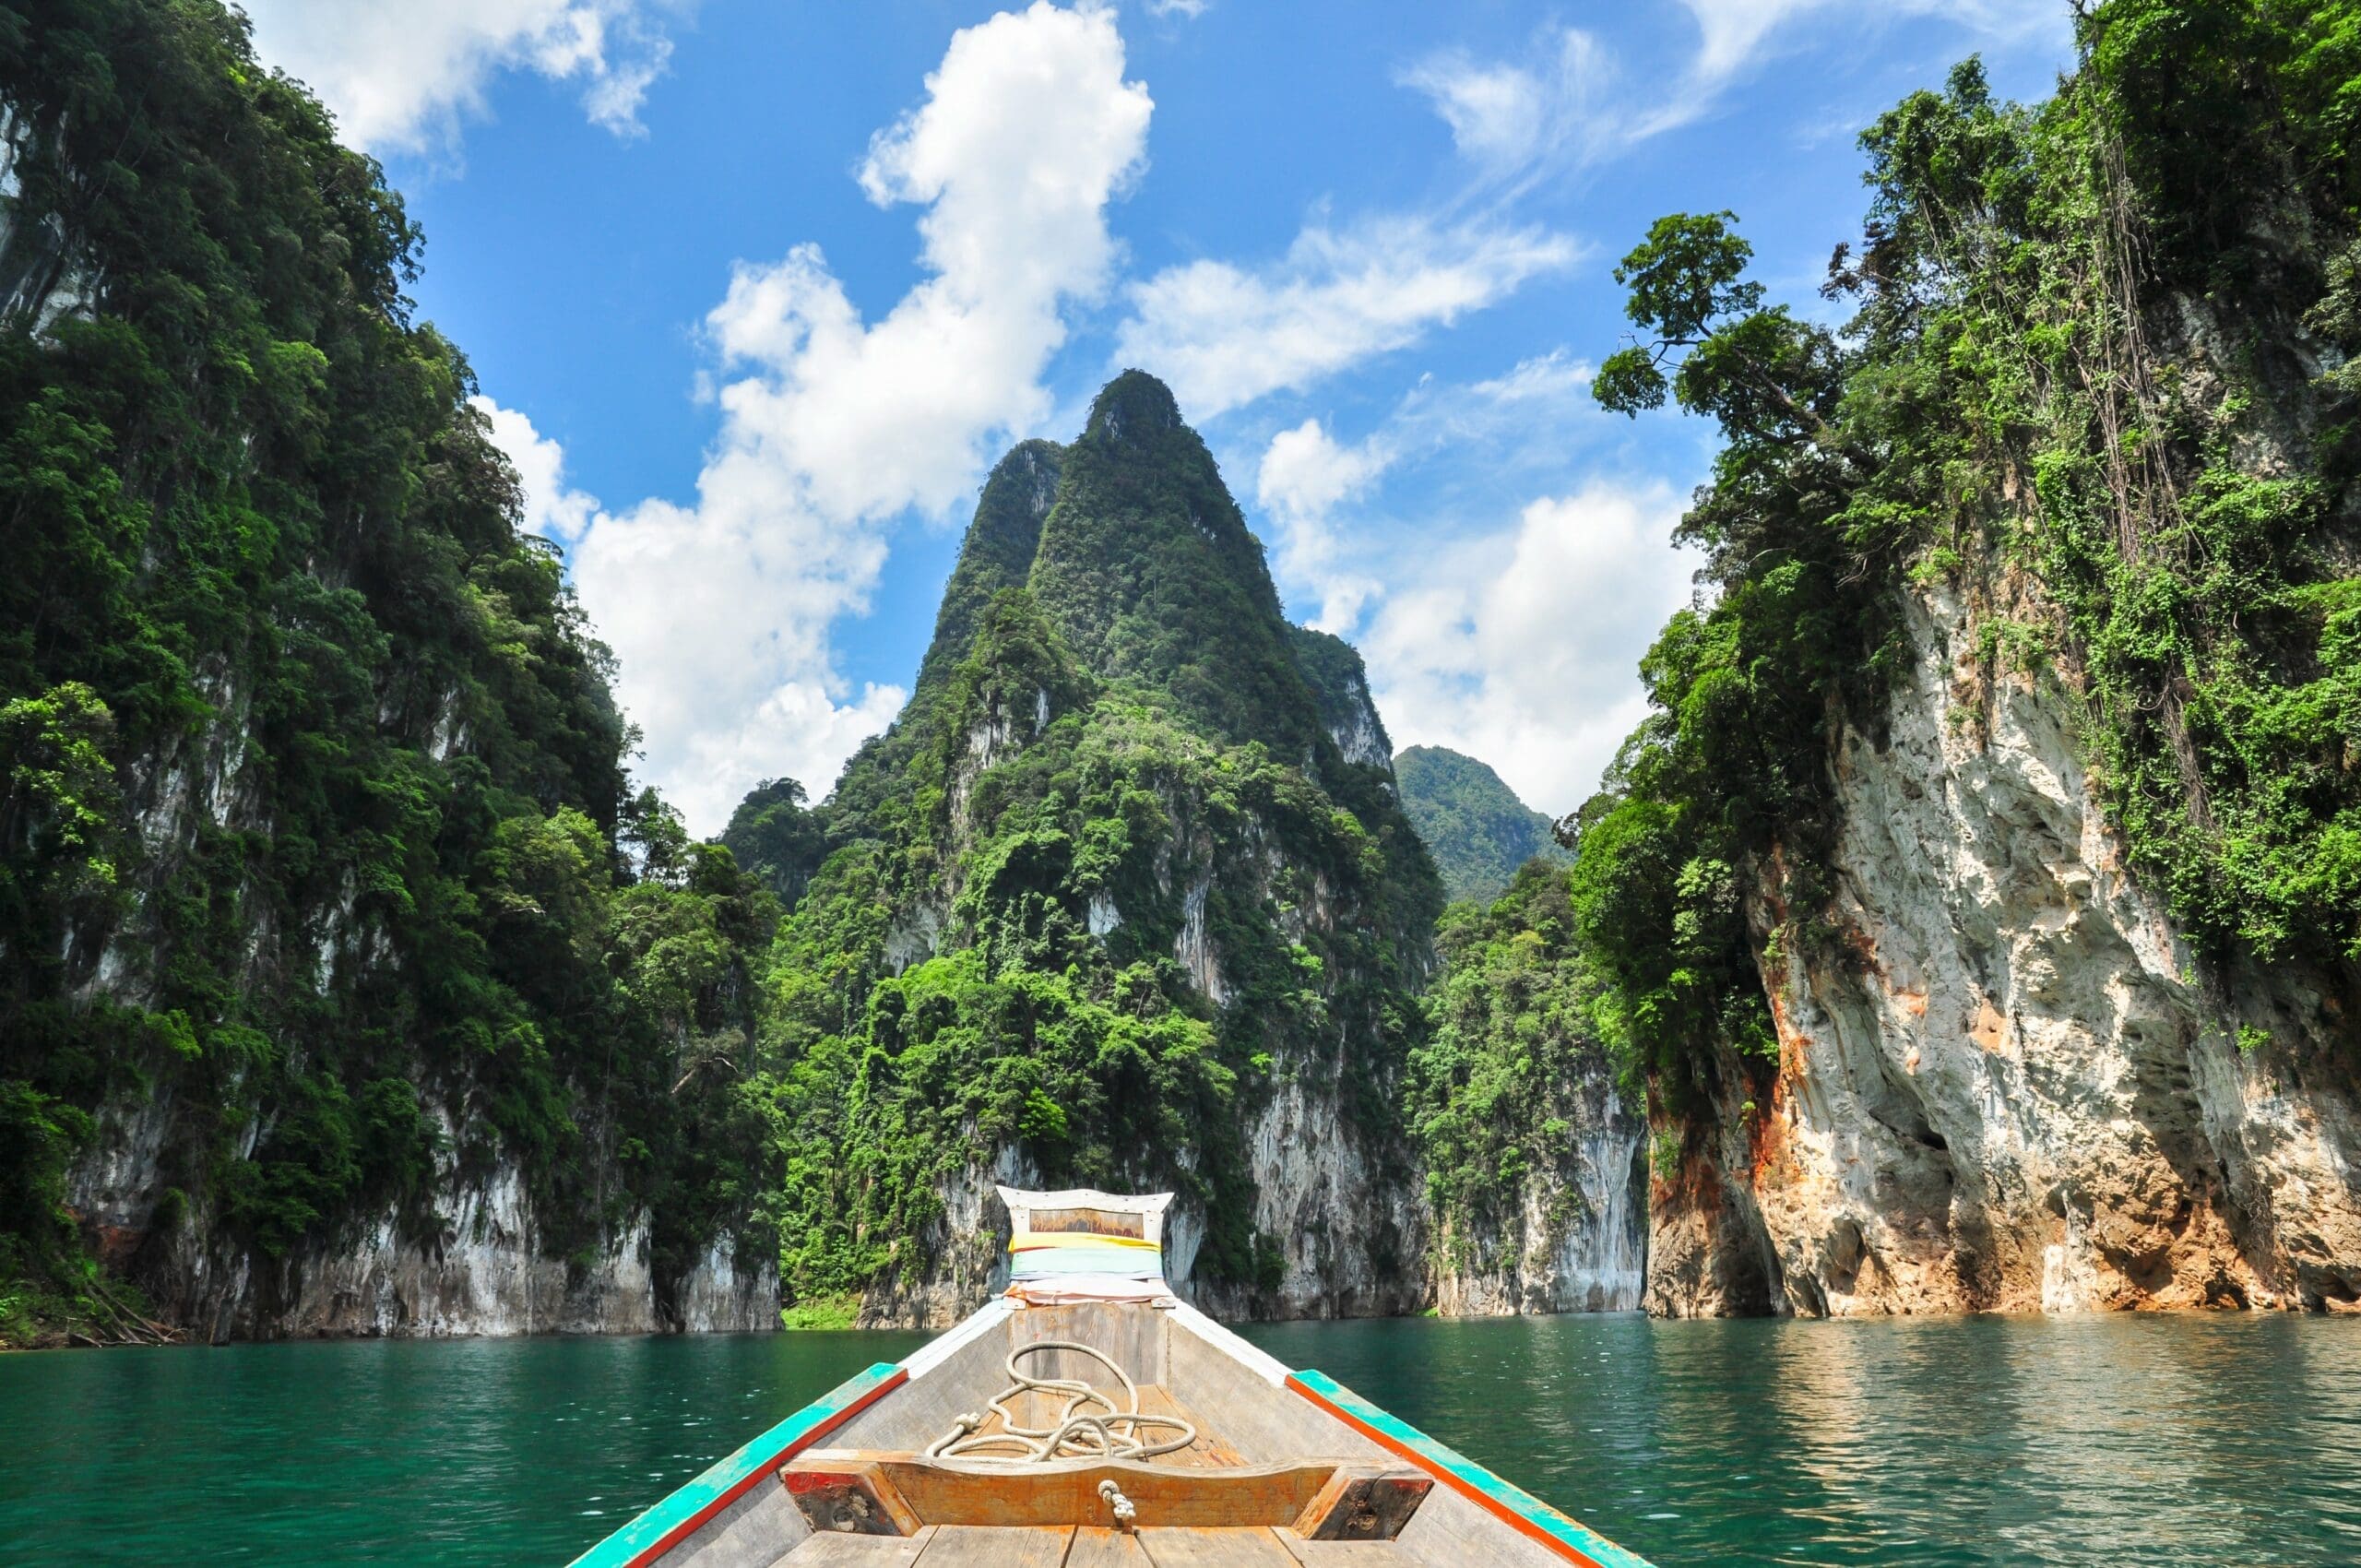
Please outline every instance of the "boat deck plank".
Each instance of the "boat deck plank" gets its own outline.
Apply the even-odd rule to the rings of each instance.
[[[1137,1534],[1154,1568],[1299,1568],[1298,1559],[1282,1545],[1271,1528],[1200,1528],[1165,1527],[1141,1529]]]
[[[1190,1421],[1199,1436],[1188,1448],[1162,1455],[1148,1462],[1187,1467],[1213,1468],[1243,1466],[1246,1462],[1203,1415],[1181,1403],[1161,1384],[1138,1384],[1139,1409],[1144,1413],[1172,1416]],[[1020,1422],[1039,1431],[1054,1423],[1065,1403],[1065,1396],[1026,1391],[1010,1402]],[[987,1411],[978,1435],[986,1435],[1004,1430],[1005,1424],[997,1410]],[[1169,1431],[1153,1431],[1145,1434],[1152,1439],[1170,1436]]]
[[[1074,1531],[1074,1526],[940,1526],[918,1560],[919,1568],[1062,1568]]]
[[[1010,1321],[1011,1348],[1045,1340],[1072,1341],[1093,1345],[1109,1355],[1139,1384],[1167,1381],[1164,1326],[1159,1313],[1146,1311],[1111,1310],[1101,1302],[1025,1308]],[[1021,1364],[1026,1372],[1036,1377],[1082,1380],[1112,1393],[1116,1384],[1106,1366],[1092,1358],[1062,1349],[1030,1354]]]
[[[1278,1528],[1273,1533],[1296,1561],[1311,1568],[1413,1568],[1424,1561],[1395,1541],[1333,1541],[1306,1539],[1291,1529]]]
[[[1243,1466],[1246,1462],[1221,1436],[1212,1423],[1196,1411],[1184,1405],[1162,1384],[1143,1384],[1139,1389],[1139,1408],[1144,1413],[1172,1416],[1189,1421],[1197,1431],[1196,1440],[1188,1447],[1149,1461],[1192,1467],[1225,1467]],[[1169,1432],[1147,1434],[1169,1437]]]
[[[1063,1568],[1153,1568],[1137,1537],[1100,1526],[1085,1526],[1076,1530]]]
[[[784,1557],[775,1568],[913,1568],[933,1538],[934,1527],[929,1526],[908,1537],[823,1533],[810,1537]]]

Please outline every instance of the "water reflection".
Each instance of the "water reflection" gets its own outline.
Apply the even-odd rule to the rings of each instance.
[[[1250,1331],[1284,1360],[1317,1365],[1663,1564],[1907,1564],[1922,1568],[2019,1568],[2023,1565],[2350,1565],[2361,1552],[2361,1322],[2257,1316],[1659,1324],[1631,1317],[1573,1317],[1526,1322],[1278,1325]]]
[[[2309,1568],[2361,1562],[2361,1322],[2254,1316],[1785,1323],[1667,1323],[1608,1316],[1462,1323],[1428,1320],[1259,1326],[1249,1333],[1287,1362],[1321,1368],[1665,1565],[1904,1563],[1915,1568],[2160,1568],[2250,1562]],[[905,1355],[923,1336],[840,1334],[703,1338],[313,1344],[0,1357],[0,1558],[9,1562],[560,1562],[752,1433],[869,1362]]]

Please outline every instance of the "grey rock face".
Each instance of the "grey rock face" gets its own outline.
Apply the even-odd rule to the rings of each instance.
[[[1275,1291],[1208,1286],[1192,1278],[1207,1217],[1184,1202],[1174,1206],[1166,1240],[1166,1275],[1180,1293],[1221,1316],[1339,1317],[1416,1311],[1430,1299],[1423,1264],[1427,1220],[1414,1178],[1399,1158],[1371,1145],[1347,1112],[1341,1055],[1275,1063],[1270,1089],[1247,1104],[1246,1171],[1253,1189],[1253,1226],[1278,1245],[1283,1273]],[[1308,884],[1280,923],[1291,936],[1334,928],[1340,916],[1323,873],[1297,877],[1276,833],[1250,821],[1224,852],[1204,826],[1204,804],[1174,790],[1163,802],[1176,831],[1155,850],[1164,894],[1177,900],[1181,918],[1171,953],[1192,987],[1216,1009],[1233,1004],[1222,953],[1205,915],[1216,876],[1275,905],[1285,886]],[[863,1325],[944,1327],[1005,1287],[1008,1219],[991,1194],[994,1182],[1037,1187],[1040,1180],[1018,1146],[1010,1145],[946,1181],[938,1190],[942,1212],[913,1242],[930,1264],[920,1278],[871,1290],[859,1308]],[[1110,898],[1083,911],[1093,933],[1113,929],[1122,919]],[[950,792],[961,798],[987,761],[971,747]],[[896,932],[923,924],[927,907],[917,905],[894,916]],[[1030,742],[1030,734],[1010,736],[1008,755]]]
[[[162,1164],[172,1106],[160,1099],[110,1106],[98,1147],[71,1173],[70,1198],[107,1249],[127,1253],[147,1246],[162,1253],[147,1274],[160,1282],[167,1315],[217,1339],[338,1336],[424,1337],[551,1333],[748,1332],[777,1328],[780,1294],[775,1259],[737,1259],[718,1241],[679,1280],[658,1280],[653,1268],[647,1216],[591,1248],[589,1259],[570,1258],[543,1236],[520,1172],[504,1165],[479,1182],[462,1181],[453,1162],[438,1174],[436,1208],[446,1223],[433,1238],[406,1237],[391,1213],[360,1224],[331,1244],[291,1255],[272,1266],[222,1265],[209,1245],[210,1216],[196,1211],[159,1232],[156,1197],[170,1185]]]
[[[719,1242],[679,1278],[658,1278],[652,1265],[649,1218],[643,1212],[581,1254],[546,1236],[515,1164],[467,1175],[447,1151],[436,1174],[431,1207],[445,1221],[436,1236],[405,1235],[392,1212],[351,1223],[331,1241],[267,1264],[222,1261],[243,1252],[218,1244],[218,1216],[201,1197],[164,1221],[162,1201],[183,1181],[173,1143],[177,1108],[169,1087],[113,1099],[100,1110],[98,1140],[68,1173],[68,1204],[92,1231],[101,1255],[117,1266],[132,1265],[166,1317],[218,1339],[348,1335],[420,1336],[537,1333],[644,1333],[683,1328],[747,1331],[777,1328],[780,1296],[775,1258],[738,1260]],[[197,824],[267,828],[249,767],[261,760],[248,716],[249,697],[222,672],[204,671],[199,683],[220,717],[127,773],[134,827],[159,882],[196,840]],[[303,963],[315,990],[395,961],[383,928],[356,912],[357,890],[349,880],[339,894],[282,930],[267,908],[256,911],[247,952],[250,982],[267,966]],[[94,952],[75,955],[80,998],[146,1005],[155,995],[154,943],[136,926],[108,931]],[[446,1151],[458,1143],[457,1113],[427,1096]],[[269,1129],[259,1118],[245,1124],[240,1154],[248,1157]],[[447,749],[451,725],[446,706],[434,721]]]
[[[1632,1311],[1643,1305],[1647,1276],[1648,1224],[1645,1122],[1622,1102],[1603,1060],[1566,1092],[1572,1104],[1570,1146],[1560,1158],[1528,1170],[1521,1183],[1521,1209],[1496,1231],[1456,1239],[1440,1251],[1436,1282],[1438,1306],[1450,1316]]]
[[[2073,740],[2073,694],[2026,677],[1978,679],[1967,609],[1940,590],[1906,605],[1915,659],[1891,706],[1887,745],[1847,731],[1833,760],[1845,822],[1835,861],[1851,951],[1837,958],[1790,952],[1767,962],[1782,1057],[1768,1104],[1724,1106],[1705,1148],[1654,1191],[1648,1307],[1675,1315],[1768,1310],[1809,1314],[2223,1305],[2339,1307],[2361,1290],[2361,1113],[2336,1058],[2337,1001],[2320,978],[2292,969],[2204,976],[2105,825]],[[1764,933],[1781,913],[1766,888],[1754,912]],[[2242,1053],[2241,1026],[2265,1030],[2272,1045]]]

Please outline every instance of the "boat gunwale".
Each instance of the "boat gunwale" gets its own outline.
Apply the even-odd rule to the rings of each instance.
[[[996,1299],[898,1363],[875,1363],[728,1455],[579,1555],[568,1568],[647,1568],[689,1539],[778,1467],[886,1396],[932,1372],[956,1348],[1016,1314],[1013,1302]],[[1650,1563],[1315,1369],[1292,1369],[1193,1307],[1178,1301],[1151,1307],[1240,1363],[1260,1380],[1303,1400],[1381,1448],[1410,1463],[1517,1534],[1581,1568],[1653,1568]]]
[[[656,1562],[691,1538],[785,1463],[912,1379],[908,1363],[874,1363],[730,1453],[584,1551],[568,1568],[638,1568]]]
[[[1653,1568],[1647,1561],[1609,1541],[1576,1520],[1314,1369],[1290,1372],[1286,1386],[1391,1453],[1418,1466],[1446,1486],[1523,1535],[1584,1568]]]

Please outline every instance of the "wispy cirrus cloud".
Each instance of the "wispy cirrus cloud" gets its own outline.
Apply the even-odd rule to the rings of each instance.
[[[1694,122],[1719,109],[1732,86],[1779,54],[1827,39],[1796,25],[1809,18],[1843,21],[1852,33],[1922,16],[1945,18],[1987,39],[2009,42],[2067,30],[2068,8],[2057,0],[1679,0],[1695,30],[1690,53],[1667,66],[1635,71],[1595,32],[1559,24],[1543,29],[1515,58],[1480,58],[1464,50],[1443,50],[1413,62],[1399,79],[1428,97],[1452,131],[1455,148],[1486,181],[1514,192],[1554,173],[1592,166],[1638,143]]]
[[[1448,222],[1430,214],[1376,216],[1345,227],[1317,221],[1301,231],[1284,257],[1258,267],[1203,259],[1167,269],[1133,284],[1126,293],[1132,312],[1116,331],[1116,360],[1157,368],[1191,420],[1207,421],[1274,392],[1305,387],[1380,354],[1404,348],[1508,295],[1529,279],[1572,267],[1585,253],[1572,238],[1540,228],[1485,221]]]
[[[1541,35],[1535,49],[1517,61],[1480,60],[1458,49],[1427,56],[1401,74],[1402,83],[1427,96],[1453,133],[1455,148],[1487,178],[1513,182],[1568,165],[1585,166],[1667,126],[1664,110],[1635,107],[1613,53],[1588,31],[1565,27]]]
[[[1718,86],[1746,74],[1797,42],[1789,25],[1809,15],[1821,14],[1843,24],[1850,36],[1908,18],[1942,18],[1987,39],[2013,41],[2048,33],[2062,41],[2070,33],[2070,7],[2059,0],[1680,0],[1695,20],[1700,46],[1690,74],[1694,84]]]

